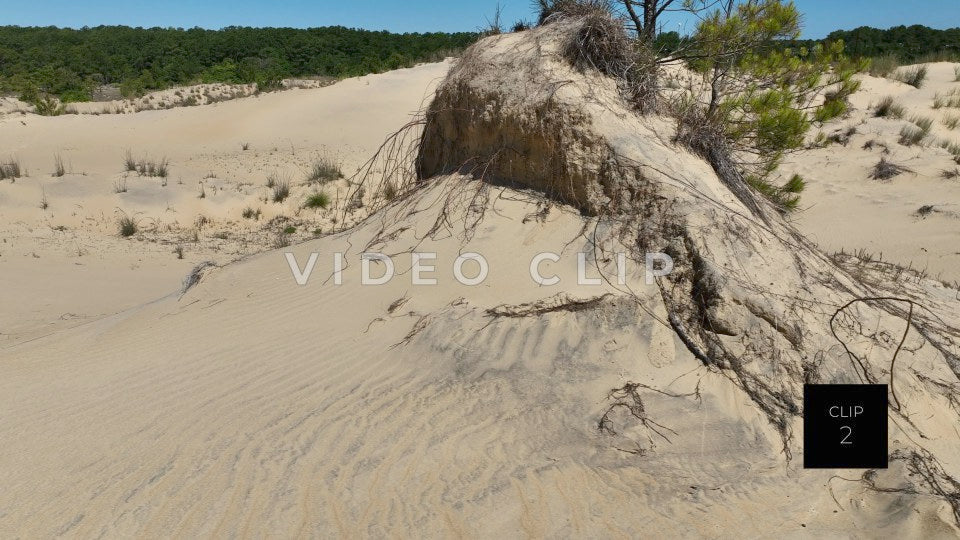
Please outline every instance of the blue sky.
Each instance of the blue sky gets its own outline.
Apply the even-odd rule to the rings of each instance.
[[[334,25],[396,31],[469,31],[477,29],[495,10],[497,0],[456,0],[444,2],[435,0],[292,0],[281,1],[249,0],[208,0],[204,1],[166,0],[162,2],[137,0],[35,0],[23,2],[7,2],[0,24],[82,27],[103,24],[123,24],[133,26],[161,26],[218,28],[231,25],[304,27]],[[923,24],[937,28],[960,27],[960,0],[796,0],[796,4],[805,17],[805,37],[822,37],[831,30],[867,25],[883,28],[900,24]],[[500,0],[506,26],[519,19],[533,19],[532,0]],[[683,16],[667,21],[667,29],[691,29],[692,22]]]

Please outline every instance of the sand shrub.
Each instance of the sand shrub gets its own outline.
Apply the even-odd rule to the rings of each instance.
[[[924,65],[908,68],[901,68],[896,70],[890,74],[890,78],[908,84],[917,88],[921,88],[927,76],[928,68]]]
[[[312,184],[318,183],[323,184],[339,179],[344,177],[340,165],[332,158],[323,156],[312,163],[307,179],[307,183]]]
[[[10,179],[14,180],[22,175],[21,163],[15,158],[10,158],[4,162],[0,162],[0,180]]]
[[[902,118],[904,114],[904,110],[902,106],[894,100],[893,96],[886,96],[877,104],[874,110],[874,116],[879,117]]]

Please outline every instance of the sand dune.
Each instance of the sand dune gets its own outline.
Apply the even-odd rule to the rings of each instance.
[[[105,315],[157,298],[178,288],[182,277],[196,264],[207,259],[223,263],[272,247],[285,227],[297,227],[286,241],[297,242],[332,228],[336,211],[301,209],[306,195],[322,189],[333,199],[347,188],[344,179],[319,188],[303,185],[313,161],[323,156],[337,160],[348,177],[371,155],[387,134],[405,123],[422,105],[430,89],[446,72],[448,64],[440,63],[348,80],[326,88],[290,90],[210,105],[118,115],[69,115],[54,117],[11,115],[0,118],[0,161],[16,158],[29,176],[0,182],[0,235],[0,283],[17,309],[0,312],[2,340],[27,339],[52,323]],[[163,179],[124,172],[124,156],[129,150],[135,159],[169,160],[169,176]],[[271,174],[291,182],[291,196],[281,204],[273,202],[266,181]],[[130,239],[118,237],[117,219],[124,214],[140,222],[142,232]],[[55,154],[62,157],[68,173],[53,178]],[[261,211],[258,219],[242,218],[245,207]],[[184,250],[182,261],[172,253],[178,245]],[[121,183],[127,192],[115,193]]]
[[[0,279],[18,307],[2,311],[0,402],[0,537],[317,536],[611,536],[950,537],[960,533],[948,491],[960,468],[954,387],[960,317],[956,289],[910,273],[888,280],[883,267],[825,256],[766,205],[756,214],[699,158],[669,142],[670,119],[638,116],[624,105],[612,80],[571,69],[556,52],[575,24],[563,23],[483,40],[451,71],[446,63],[210,106],[112,116],[4,119],[0,140],[29,166],[32,176],[0,184],[4,246],[0,252]],[[918,234],[939,223],[929,242],[930,262],[949,269],[951,220],[916,221],[904,212],[922,188],[951,185],[923,171],[879,186],[861,178],[874,155],[851,143],[812,151],[793,162],[812,183],[797,225],[830,250],[866,237],[873,218]],[[401,187],[405,195],[377,210],[358,208],[348,229],[330,235],[335,212],[296,213],[308,186],[299,185],[287,204],[263,203],[263,176],[277,168],[301,178],[313,157],[335,151],[352,173],[447,75],[426,118],[420,177]],[[804,382],[854,382],[863,377],[896,382],[904,406],[891,416],[891,467],[861,479],[858,471],[803,470],[798,402]],[[858,324],[886,337],[903,332],[903,305],[861,305],[839,330],[865,365],[862,374],[831,336],[828,318],[843,301],[892,288],[924,304],[895,373],[889,361],[897,342],[857,334]],[[171,158],[169,182],[129,175],[127,194],[112,193],[125,148]],[[397,276],[384,285],[362,285],[360,254],[367,250],[395,255]],[[577,284],[578,252],[608,278],[618,251],[632,254],[624,283]],[[490,274],[480,286],[466,286],[452,279],[455,258],[467,251],[484,254]],[[115,237],[113,208],[146,215],[163,224],[130,240]],[[638,249],[675,254],[677,273],[648,284]],[[436,252],[436,286],[413,285],[410,252]],[[528,261],[545,250],[562,256],[544,267],[561,278],[559,285],[540,286],[529,277]],[[262,225],[280,213],[297,220],[291,247],[270,250],[276,231]],[[40,172],[58,148],[86,175],[51,178]],[[449,171],[466,155],[482,157],[491,182]],[[303,265],[312,252],[320,257],[307,285],[297,285],[284,253]],[[178,281],[205,258],[234,263],[209,269],[182,295]],[[879,249],[904,261],[916,254],[896,235],[882,235]],[[895,137],[900,126],[868,118],[856,136]],[[877,92],[869,81],[854,99],[860,116]],[[262,221],[248,224],[237,214],[251,203],[264,209]],[[330,279],[337,252],[346,254],[342,285]],[[196,242],[185,242],[200,214],[211,219]],[[835,159],[857,179],[826,175]],[[197,197],[197,181],[213,169],[206,197]],[[180,242],[188,246],[183,261],[169,253]],[[560,129],[530,129],[548,117]],[[910,148],[944,161],[939,150]],[[505,146],[523,154],[498,160]],[[324,189],[348,191],[346,179]],[[44,191],[51,207],[36,207]]]

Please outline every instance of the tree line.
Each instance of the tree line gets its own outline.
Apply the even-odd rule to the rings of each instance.
[[[55,96],[66,102],[90,100],[94,89],[101,85],[118,85],[125,96],[134,96],[150,90],[200,82],[256,83],[262,87],[275,87],[282,78],[304,76],[349,77],[409,66],[419,61],[432,60],[465,47],[477,39],[477,33],[397,33],[346,28],[338,26],[306,29],[229,27],[220,30],[110,26],[76,29],[69,28],[0,26],[0,91],[30,96]]]

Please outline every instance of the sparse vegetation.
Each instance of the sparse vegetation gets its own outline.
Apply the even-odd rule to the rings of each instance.
[[[128,172],[137,172],[137,163],[133,156],[131,151],[127,150],[124,157],[124,170]]]
[[[870,66],[868,71],[870,75],[878,77],[886,77],[900,66],[899,60],[895,54],[885,54],[884,55],[872,58],[870,62]]]
[[[945,169],[941,171],[941,177],[945,179],[955,179],[960,177],[960,168],[956,168],[950,169]]]
[[[137,221],[133,218],[124,214],[119,218],[117,222],[119,235],[123,237],[129,237],[134,235],[138,232],[139,228]]]
[[[0,162],[0,180],[9,179],[14,180],[22,175],[21,163],[15,158],[10,158],[4,162]]]
[[[261,213],[261,209],[256,209],[256,210],[251,207],[246,207],[242,212],[242,217],[246,219],[252,219],[259,220]]]
[[[893,79],[910,85],[916,88],[921,88],[927,76],[928,69],[925,65],[921,65],[910,68],[900,68],[891,73],[889,77]]]
[[[66,169],[61,155],[59,153],[54,155],[54,171],[51,176],[57,177],[61,177],[65,175]]]
[[[888,161],[883,157],[881,157],[880,161],[874,166],[869,177],[878,180],[886,180],[894,177],[904,172],[909,172],[909,169]]]
[[[48,209],[49,205],[48,200],[46,196],[45,191],[42,191],[42,195],[40,204],[40,208],[44,210]]]
[[[288,225],[282,230],[283,234],[287,234],[287,235],[296,233],[296,227],[291,225]]]
[[[955,90],[943,95],[936,93],[934,99],[933,108],[938,109],[946,107],[951,108],[960,108],[960,90]]]
[[[120,178],[114,182],[114,193],[118,194],[127,192],[127,184],[125,178]]]
[[[314,209],[320,208],[325,209],[330,205],[330,197],[326,193],[321,191],[321,192],[314,193],[308,196],[304,204],[304,207]]]
[[[394,183],[390,181],[387,181],[384,186],[383,193],[384,197],[387,201],[391,201],[396,198],[397,194],[397,189]]]
[[[951,114],[947,114],[942,118],[942,122],[947,128],[952,130],[957,128],[958,125],[960,125],[960,116]]]
[[[307,183],[315,183],[324,184],[342,178],[344,176],[338,163],[330,157],[321,157],[313,163],[307,178]]]
[[[165,158],[158,161],[152,160],[146,158],[136,159],[133,157],[132,152],[128,150],[125,154],[123,162],[125,171],[130,172],[135,172],[142,176],[167,178],[169,171],[169,161]]]
[[[250,147],[250,143],[248,142],[243,142],[245,143],[241,143],[241,146],[243,151],[247,151]]]
[[[290,193],[290,186],[288,182],[284,180],[279,180],[275,182],[272,188],[272,198],[273,202],[279,203],[284,201],[288,197]]]
[[[902,106],[896,102],[892,96],[886,96],[877,104],[874,110],[874,116],[879,117],[888,117],[897,119],[902,118],[904,114],[904,110]]]
[[[184,250],[182,245],[177,245],[174,250],[173,252],[177,257],[177,259],[181,259],[181,261],[184,257]]]

